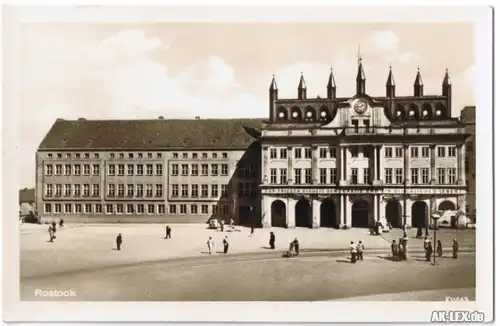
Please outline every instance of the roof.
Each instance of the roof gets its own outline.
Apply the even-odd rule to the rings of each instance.
[[[22,203],[30,203],[35,201],[35,189],[33,188],[27,189],[29,188],[26,188],[19,190],[19,202]]]
[[[260,131],[263,119],[209,119],[171,120],[167,119],[147,120],[87,120],[83,119],[73,120],[57,119],[40,144],[39,150],[76,149],[102,150],[115,149],[127,150],[138,149],[145,150],[149,149],[192,148],[214,148],[235,149],[246,148],[260,136]]]

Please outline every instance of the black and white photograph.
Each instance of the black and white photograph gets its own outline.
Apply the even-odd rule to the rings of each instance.
[[[492,9],[487,7],[307,7],[198,7],[138,6],[4,7],[3,179],[4,321],[337,322],[483,322],[493,320],[492,46]]]

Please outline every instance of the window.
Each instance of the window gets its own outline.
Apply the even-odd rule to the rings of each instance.
[[[190,206],[191,214],[198,214],[198,206],[194,204],[193,204]]]
[[[305,183],[308,184],[312,184],[312,169],[310,168],[306,168],[305,171]]]
[[[445,168],[437,168],[438,182],[438,184],[445,184],[446,178],[445,171],[446,173]]]
[[[88,164],[84,164],[83,167],[84,168],[83,171],[83,175],[87,175],[86,176],[91,174],[91,166]]]
[[[211,197],[214,198],[218,198],[219,195],[218,190],[218,185],[216,184],[212,184],[211,187]]]
[[[45,196],[48,197],[52,197],[53,195],[53,185],[51,184],[46,184],[45,189]]]
[[[188,157],[188,153],[186,152],[184,153],[182,153],[182,157],[185,159],[189,158]]]
[[[226,184],[222,184],[221,187],[221,197],[224,198],[228,196],[228,186]]]
[[[61,153],[57,153],[57,158],[62,158],[62,154]]]
[[[456,169],[454,168],[448,168],[448,184],[455,184],[456,182]]]
[[[223,207],[223,213],[225,214],[229,213],[229,206],[228,204],[224,204]]]
[[[401,147],[396,147],[394,148],[395,154],[395,158],[401,158],[403,155],[403,148]]]
[[[118,169],[117,174],[119,176],[124,176],[124,164],[118,164],[117,167],[117,171]]]
[[[294,151],[294,157],[297,158],[301,158],[302,156],[302,148],[295,148]]]
[[[201,197],[204,198],[208,198],[208,186],[207,184],[203,184],[201,187]]]
[[[56,203],[54,206],[54,212],[56,213],[60,213],[62,212],[62,208],[60,203]]]
[[[304,157],[308,159],[310,159],[312,157],[312,153],[311,148],[304,148]]]
[[[370,132],[370,120],[366,119],[365,120],[364,118],[363,123],[365,127],[365,132],[368,133]]]
[[[356,168],[351,168],[351,183],[354,184],[358,184],[358,169]]]
[[[65,203],[64,208],[65,213],[69,214],[72,213],[72,205],[70,204],[66,204]]]
[[[411,183],[414,184],[418,184],[419,182],[419,169],[417,168],[411,168]]]
[[[188,164],[182,164],[181,167],[181,175],[184,176],[188,176],[189,173],[188,168]]]
[[[393,182],[393,173],[392,175],[393,170],[390,168],[385,168],[385,183],[388,184],[392,184]]]
[[[146,167],[146,175],[148,176],[152,176],[153,174],[153,164],[147,164]]]
[[[161,153],[157,153],[157,158],[160,159],[162,158],[162,154]]]
[[[354,119],[352,119],[351,124],[352,124],[354,128],[354,132],[357,133],[359,132],[359,121]]]
[[[92,204],[84,204],[84,213],[88,214],[92,213]]]
[[[351,154],[353,158],[357,158],[359,155],[359,148],[357,147],[351,147],[350,150]]]
[[[192,153],[192,157],[193,159],[197,159],[198,157],[197,153]]]
[[[46,165],[45,170],[45,175],[50,176],[53,174],[53,165],[49,164],[50,165]]]
[[[179,157],[178,154],[179,153],[173,153],[173,158],[176,159]]]
[[[390,158],[392,158],[392,153],[393,155],[392,148],[393,147],[385,147],[385,157]]]
[[[228,158],[228,153],[227,152],[223,152],[222,155],[223,158]]]
[[[75,164],[74,167],[74,175],[78,176],[81,175],[81,166],[77,164]]]
[[[368,147],[364,146],[366,147],[363,147],[363,157],[366,158],[370,158],[371,156],[372,149]]]
[[[132,204],[127,204],[126,207],[126,212],[127,214],[131,214],[134,213],[134,205]]]
[[[124,158],[124,153],[119,153],[119,158],[122,159]]]
[[[401,168],[396,168],[395,171],[395,183],[398,184],[403,184],[403,169]]]
[[[182,184],[181,187],[181,197],[186,198],[189,196],[188,189],[188,184]]]
[[[238,186],[239,186],[239,196],[242,197],[246,197],[251,196],[252,192],[252,184],[248,182],[240,182]]]
[[[133,159],[134,155],[133,153],[129,153],[128,155],[129,159]]]
[[[71,164],[66,164],[64,167],[64,175],[68,176],[71,175],[72,169]]]
[[[171,197],[179,197],[179,186],[177,184],[173,184],[171,190]]]
[[[92,174],[95,175],[99,175],[100,173],[100,168],[99,164],[94,164],[93,166],[93,170]]]
[[[97,214],[102,214],[102,204],[95,204],[94,211]]]
[[[75,213],[82,213],[82,205],[80,204],[75,204],[74,209],[75,207],[74,211],[75,209]]]
[[[72,189],[71,184],[65,184],[64,187],[64,196],[66,197],[70,197],[72,192]]]
[[[161,184],[156,184],[155,187],[155,197],[162,197],[163,195],[163,185]]]
[[[150,160],[153,156],[152,153],[147,153],[147,156]]]
[[[137,207],[137,213],[140,214],[144,214],[144,204],[138,204]]]
[[[148,204],[147,207],[148,214],[154,214],[155,212],[155,205],[153,204]]]
[[[107,195],[109,197],[114,197],[115,195],[116,188],[115,190],[115,184],[108,184],[108,188]]]
[[[280,158],[283,159],[287,158],[287,148],[281,148],[280,151]]]
[[[117,189],[118,187],[118,197],[124,197],[125,195],[125,185],[123,184],[118,184]]]
[[[146,197],[152,197],[153,195],[153,185],[151,184],[146,184]]]
[[[171,171],[171,175],[174,176],[178,176],[179,172],[179,168],[178,164],[172,164],[171,169],[172,167]]]
[[[330,157],[331,158],[336,158],[337,152],[336,147],[329,147]]]
[[[133,197],[134,195],[134,185],[132,184],[127,184],[127,197]]]
[[[144,193],[144,186],[141,184],[137,184],[136,187],[136,197],[143,197]]]
[[[60,184],[56,184],[55,187],[55,196],[57,197],[61,197],[62,195],[62,185]]]
[[[301,173],[301,169],[294,169],[295,177],[295,183],[297,184],[301,184],[302,175]]]
[[[427,168],[422,168],[421,171],[421,176],[422,184],[428,184],[429,182],[429,169]]]
[[[208,164],[202,164],[201,167],[201,175],[204,176],[208,176]]]
[[[52,205],[47,203],[44,205],[44,209],[45,213],[52,213]]]
[[[194,184],[192,185],[191,186],[191,197],[196,198],[198,197],[198,185]],[[156,186],[160,186],[162,185],[158,185]]]
[[[322,184],[326,184],[327,182],[327,169],[325,168],[320,168],[320,183]]]
[[[161,164],[156,164],[156,170],[155,172],[157,176],[162,176],[163,172],[163,165]]]
[[[229,172],[228,174],[228,164],[221,164],[221,175],[224,176],[228,176]]]
[[[50,152],[48,155],[47,153],[47,158],[52,159],[53,157],[53,156]]]
[[[138,164],[137,167],[136,175],[141,176],[143,175],[144,171],[144,165],[142,164]]]
[[[62,175],[62,166],[61,164],[57,164],[56,167],[56,171],[55,175]]]
[[[270,158],[272,159],[276,159],[277,157],[277,149],[275,148],[271,148],[270,151]]]
[[[419,149],[418,147],[411,147],[410,150],[411,156],[412,158],[416,158],[418,157]]]
[[[215,159],[217,158],[217,153],[212,153],[212,158]]]
[[[90,195],[90,184],[84,184],[83,187],[83,196],[85,197],[89,197]]]
[[[69,159],[71,158],[71,153],[66,153],[66,158]]]
[[[320,158],[327,158],[327,148],[320,148],[319,150]]]
[[[363,171],[363,183],[365,184],[369,184],[370,182],[370,170],[368,168],[364,168]]]
[[[198,164],[192,164],[191,167],[191,175],[194,176],[198,176]]]
[[[281,168],[280,171],[280,183],[283,184],[287,184],[287,169],[285,168]]]
[[[337,169],[335,168],[331,168],[329,169],[330,175],[330,182],[331,184],[335,184],[337,179],[337,175],[336,173]]]
[[[90,157],[90,153],[84,153],[84,157],[87,159],[91,158]]]
[[[218,164],[212,164],[211,167],[211,175],[213,176],[217,176],[218,174]]]
[[[99,197],[100,195],[100,184],[93,184],[92,187],[92,196],[95,197]]]
[[[131,176],[134,175],[135,168],[133,164],[128,164],[127,167],[127,175]]]
[[[112,214],[113,212],[113,205],[111,204],[106,204],[106,214]]]
[[[169,213],[172,214],[176,214],[176,205],[171,204],[170,206],[169,204]]]
[[[428,158],[429,156],[429,148],[427,147],[422,147],[421,150],[421,156],[425,158]]]
[[[181,204],[180,207],[180,214],[186,214],[187,212],[187,205],[183,204]]]
[[[116,207],[116,213],[119,214],[123,214],[123,204],[117,204]]]
[[[110,153],[109,156],[112,160],[113,159],[115,158],[115,154],[114,153]]]
[[[216,205],[212,205],[212,214],[214,215],[218,215],[219,213],[219,207]]]
[[[439,146],[437,147],[438,153],[438,157],[445,157],[445,147],[441,146]]]
[[[115,166],[114,164],[110,164],[109,166],[108,164],[108,175],[110,176],[114,176],[115,174]],[[76,171],[76,167],[75,165],[75,169]]]
[[[204,205],[206,204],[202,205],[201,206],[201,213],[204,214],[208,214],[208,205]]]
[[[81,194],[81,185],[79,184],[75,184],[74,187],[74,195],[75,197],[79,197]]]
[[[270,171],[270,183],[272,184],[276,184],[277,182],[277,169],[275,168],[271,168]]]
[[[202,153],[202,157],[203,159],[207,159],[208,158],[208,154],[206,153]]]
[[[451,157],[455,157],[456,155],[456,147],[452,146],[448,147],[448,156]]]

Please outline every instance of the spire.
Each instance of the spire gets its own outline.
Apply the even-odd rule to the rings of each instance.
[[[419,97],[423,96],[423,88],[424,86],[420,72],[420,68],[418,66],[417,69],[417,73],[414,84],[414,96]]]
[[[336,85],[333,73],[333,68],[331,68],[330,73],[328,80],[327,89],[327,95],[328,99],[334,99],[336,96]]]
[[[389,97],[395,97],[395,83],[394,78],[392,72],[392,66],[388,67],[390,68],[389,73],[386,84],[386,96]]]
[[[366,79],[362,63],[362,59],[360,56],[358,59],[358,71],[356,80],[357,88],[356,86],[357,92],[357,94],[365,94],[365,83]]]
[[[418,66],[417,69],[417,74],[415,79],[414,86],[423,86],[423,83],[420,72],[420,68]]]
[[[298,87],[298,99],[306,99],[306,94],[307,89],[304,77],[302,72],[301,71],[301,75]]]
[[[442,95],[445,96],[451,97],[451,90],[452,86],[451,85],[451,80],[448,71],[448,69],[446,69],[446,71],[442,84]]]
[[[275,78],[275,77],[274,73],[272,79],[269,90],[272,91],[276,91],[278,90],[277,85]]]

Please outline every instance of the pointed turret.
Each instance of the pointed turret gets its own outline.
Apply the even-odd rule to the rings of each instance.
[[[442,84],[442,95],[445,96],[451,97],[451,80],[448,71],[448,69],[446,69],[446,71]]]
[[[303,73],[301,73],[301,75],[298,87],[298,99],[302,100],[307,98],[307,89]]]
[[[273,120],[275,116],[275,102],[278,98],[278,89],[277,84],[275,78],[274,74],[269,88],[269,101],[270,119]]]
[[[423,89],[424,85],[421,77],[420,70],[421,69],[417,68],[417,73],[414,84],[414,96],[419,97],[423,96]]]
[[[336,97],[336,85],[333,73],[333,68],[331,68],[331,71],[328,79],[327,90],[327,98],[330,99],[335,99]]]
[[[361,58],[357,61],[359,61],[358,65],[358,69],[356,81],[357,85],[356,90],[357,90],[357,94],[365,94],[366,88],[366,79],[362,63],[362,59]]]
[[[392,71],[392,66],[390,66],[389,74],[387,79],[386,86],[386,96],[389,97],[395,97],[395,87],[396,87]]]

